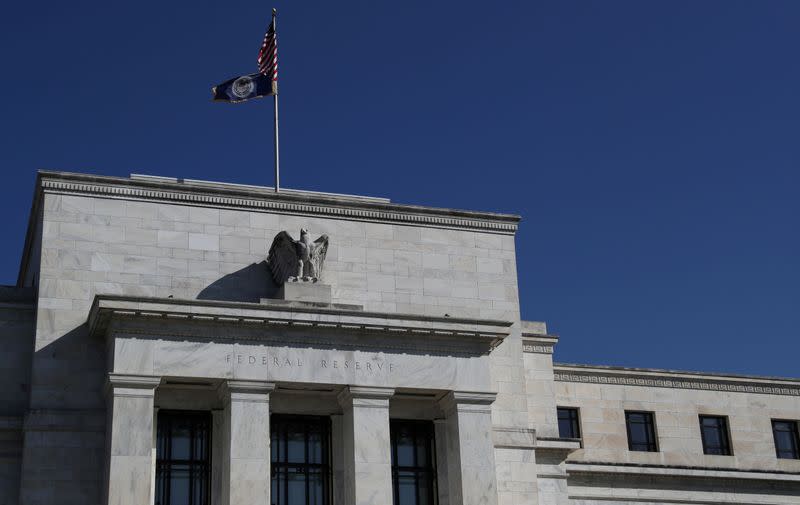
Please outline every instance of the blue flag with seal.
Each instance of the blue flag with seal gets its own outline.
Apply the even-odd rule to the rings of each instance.
[[[212,88],[213,100],[234,103],[243,102],[255,98],[261,98],[267,96],[272,96],[277,94],[277,81],[266,75],[259,73],[255,73],[230,79]]]

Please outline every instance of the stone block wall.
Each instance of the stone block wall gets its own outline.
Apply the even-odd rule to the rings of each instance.
[[[103,444],[102,435],[106,404],[104,389],[106,371],[105,342],[87,334],[86,317],[95,294],[255,302],[274,296],[278,288],[271,280],[265,258],[275,235],[284,229],[298,239],[300,227],[309,229],[313,240],[323,233],[331,237],[322,279],[332,286],[332,302],[361,305],[367,310],[459,317],[519,320],[518,295],[513,232],[433,224],[398,223],[378,217],[369,219],[332,217],[308,207],[303,214],[237,206],[170,201],[169,191],[152,198],[122,197],[127,180],[102,184],[98,192],[44,189],[41,198],[41,220],[31,226],[41,230],[40,247],[31,247],[24,278],[38,284],[39,293],[30,396],[32,427],[40,420],[61,431],[29,431],[25,453],[26,469],[50,466],[73,467],[72,475],[46,479],[32,470],[23,476],[22,503],[37,503],[60,493],[62,503],[91,503],[99,500]],[[492,354],[493,383],[499,392],[492,412],[495,425],[527,427],[528,419],[519,331],[515,331]],[[119,192],[101,189],[120,183]],[[409,206],[408,212],[426,213]]]
[[[800,472],[800,461],[776,458],[771,423],[771,419],[796,419],[800,413],[800,395],[768,394],[714,390],[713,384],[706,389],[607,384],[597,384],[555,381],[557,405],[579,407],[584,448],[570,455],[570,461],[624,463],[698,467],[743,469]],[[624,414],[626,410],[654,411],[659,452],[629,452]],[[733,452],[733,456],[704,455],[700,435],[699,418],[701,414],[727,416]]]
[[[644,503],[762,503],[786,504],[795,503],[800,492],[800,460],[777,459],[770,419],[800,419],[800,380],[707,375],[689,373],[570,365],[555,365],[555,387],[557,405],[579,408],[582,448],[571,453],[565,462],[569,477],[569,494],[572,503],[590,504],[627,502]],[[628,451],[625,410],[654,412],[658,452]],[[727,417],[733,455],[704,455],[699,422],[700,414]]]

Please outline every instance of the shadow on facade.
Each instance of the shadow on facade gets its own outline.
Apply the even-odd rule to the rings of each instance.
[[[279,288],[274,282],[268,268],[266,261],[254,263],[233,273],[228,274],[209,285],[198,294],[197,299],[202,300],[208,300],[258,303],[261,298],[274,298]]]
[[[50,395],[62,401],[66,398],[79,398],[84,408],[105,408],[104,388],[106,373],[106,343],[104,339],[94,337],[89,334],[88,325],[84,323],[66,332],[36,351],[34,359],[49,371],[48,377],[39,377],[37,387],[48,390]]]

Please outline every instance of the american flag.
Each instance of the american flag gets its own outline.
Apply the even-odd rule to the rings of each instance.
[[[260,73],[271,78],[272,81],[277,81],[278,72],[277,39],[275,29],[274,16],[273,21],[269,26],[258,54],[257,60]]]

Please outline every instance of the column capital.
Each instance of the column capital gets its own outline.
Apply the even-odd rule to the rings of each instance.
[[[276,385],[271,382],[247,380],[223,380],[217,389],[220,396],[224,401],[237,400],[262,401],[268,402],[269,394],[275,389]]]
[[[156,376],[134,375],[109,373],[106,380],[105,389],[107,395],[114,396],[149,397],[153,397],[157,386],[161,383],[161,376]]]
[[[385,401],[388,406],[388,401],[394,394],[394,388],[355,386],[347,386],[338,394],[337,398],[341,406],[346,407],[351,405],[364,406],[381,406]],[[360,400],[365,400],[368,402],[360,402]],[[373,405],[366,405],[368,403]]]
[[[439,404],[444,412],[450,412],[454,410],[461,412],[491,412],[491,406],[497,395],[496,393],[486,392],[449,391],[443,398],[439,400]]]

